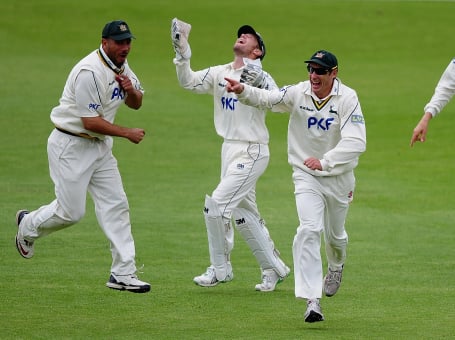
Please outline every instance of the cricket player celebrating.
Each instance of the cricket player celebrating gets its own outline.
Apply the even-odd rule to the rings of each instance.
[[[300,223],[293,241],[293,250],[296,298],[307,299],[307,308],[304,317],[306,322],[324,321],[319,301],[324,290],[326,296],[333,296],[340,287],[348,240],[348,236],[345,230],[345,221],[348,211],[349,204],[352,200],[355,183],[353,169],[357,166],[359,156],[366,150],[366,133],[363,115],[356,92],[342,83],[337,77],[338,71],[338,63],[336,57],[328,51],[319,50],[307,61],[309,80],[272,91],[266,91],[229,79],[228,91],[236,93],[241,102],[257,107],[270,109],[275,112],[290,112],[288,131],[288,160],[293,169],[293,176],[297,211]],[[324,281],[320,249],[321,245],[321,233],[324,235],[328,269]]]
[[[135,247],[131,231],[128,201],[122,183],[116,160],[112,153],[113,136],[125,138],[136,144],[142,141],[145,133],[142,128],[129,128],[113,124],[118,107],[124,103],[132,109],[139,109],[142,104],[143,90],[138,79],[129,66],[126,59],[131,47],[132,34],[126,22],[120,20],[107,23],[102,32],[101,46],[84,58],[73,68],[68,77],[58,106],[53,109],[50,116],[55,128],[49,136],[47,147],[50,175],[55,185],[55,200],[34,211],[19,210],[16,215],[18,229],[16,237],[16,246],[21,256],[28,258],[33,257],[35,241],[40,238],[78,222],[85,214],[87,190],[93,199],[98,222],[109,241],[112,255],[111,276],[106,284],[109,288],[141,293],[150,291],[150,284],[139,280],[136,275],[135,254]]]
[[[256,290],[264,292],[273,291],[278,283],[288,276],[290,270],[280,258],[264,222],[259,213],[256,201],[256,182],[266,169],[269,161],[269,150],[268,146],[269,136],[265,123],[265,111],[239,103],[235,94],[226,92],[226,76],[266,89],[277,88],[274,80],[266,73],[261,70],[261,62],[266,52],[262,37],[250,26],[246,25],[239,28],[234,46],[234,61],[228,64],[211,67],[195,72],[190,67],[191,50],[188,41],[191,25],[174,18],[171,25],[171,38],[176,55],[174,62],[179,83],[184,88],[199,94],[209,94],[213,95],[215,130],[224,140],[221,153],[221,180],[211,196],[206,195],[204,213],[209,247],[210,265],[202,275],[194,277],[193,281],[200,286],[209,287],[234,279],[230,256],[234,243],[234,237],[231,219],[235,221],[237,229],[249,245],[261,268],[262,282],[254,286]]]

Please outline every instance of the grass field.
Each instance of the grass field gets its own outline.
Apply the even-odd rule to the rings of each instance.
[[[455,336],[454,231],[455,216],[453,126],[455,122],[455,103],[450,103],[439,117],[431,122],[428,142],[409,148],[410,136],[443,70],[455,53],[453,40],[455,1],[306,1],[286,0],[274,1],[142,0],[101,2],[82,0],[75,2],[52,0],[13,0],[0,5],[0,33],[3,60],[0,85],[0,207],[0,339],[396,339],[443,339]],[[268,51],[264,66],[281,86],[308,78],[303,61],[319,48],[329,49],[338,56],[341,80],[358,91],[367,125],[368,145],[356,171],[357,189],[347,222],[350,241],[342,288],[335,297],[321,299],[326,321],[311,325],[303,322],[304,303],[295,299],[292,275],[272,293],[264,294],[253,291],[261,276],[247,245],[236,234],[236,245],[232,257],[236,280],[208,290],[193,285],[192,278],[208,266],[208,251],[202,211],[205,193],[211,193],[218,181],[220,140],[213,128],[211,97],[193,95],[177,86],[169,32],[170,20],[176,16],[191,23],[192,68],[197,69],[231,61],[236,29],[248,22],[263,35]],[[138,266],[144,264],[141,278],[152,283],[152,293],[140,295],[106,289],[111,259],[108,244],[96,221],[92,202],[88,199],[86,216],[78,225],[37,241],[33,260],[23,260],[14,248],[15,212],[21,208],[35,209],[53,200],[53,187],[48,174],[46,142],[52,128],[48,112],[57,104],[67,76],[73,64],[98,46],[103,23],[120,18],[127,21],[136,37],[129,61],[146,90],[143,108],[135,112],[122,107],[116,123],[146,128],[147,138],[138,146],[118,138],[114,148],[130,203]],[[286,146],[287,115],[269,114],[271,161],[268,169],[257,185],[258,203],[273,237],[287,264],[292,264],[291,244],[297,224],[290,167],[287,163]]]

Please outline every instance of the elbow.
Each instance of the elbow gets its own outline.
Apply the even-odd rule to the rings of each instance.
[[[91,118],[93,117],[87,118],[83,117],[82,120],[83,125],[84,129],[89,131],[93,131],[94,128],[96,124],[96,118]]]
[[[125,103],[128,107],[132,109],[137,110],[142,107],[142,97],[135,98],[133,97],[127,97],[125,101]]]
[[[129,108],[136,110],[140,109],[142,105],[142,103],[135,103],[137,104],[128,105]]]

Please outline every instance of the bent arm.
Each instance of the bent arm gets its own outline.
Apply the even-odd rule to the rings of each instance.
[[[117,75],[116,80],[119,84],[120,87],[124,90],[127,95],[125,99],[125,104],[129,107],[133,109],[139,109],[142,105],[143,92],[140,87],[136,88],[129,76],[123,75]]]
[[[106,135],[125,138],[136,144],[140,142],[144,138],[145,134],[145,130],[138,128],[130,128],[117,125],[111,123],[99,116],[97,117],[81,117],[82,122],[85,129],[96,133]]]
[[[360,104],[356,95],[352,94],[345,102],[350,103],[345,110],[346,114],[339,113],[342,115],[340,130],[341,139],[333,149],[325,153],[321,162],[322,169],[328,171],[333,171],[336,167],[351,163],[356,162],[359,157],[366,149],[366,134],[365,119],[364,119]]]

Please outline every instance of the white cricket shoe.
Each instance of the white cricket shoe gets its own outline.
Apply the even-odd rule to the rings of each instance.
[[[324,285],[323,289],[326,296],[330,297],[336,294],[341,284],[343,267],[339,270],[331,270],[329,267],[327,273],[324,279]]]
[[[324,321],[324,317],[319,303],[319,299],[311,299],[307,300],[307,309],[304,315],[304,318],[305,322],[313,323],[314,322]]]
[[[221,281],[217,279],[215,269],[212,265],[207,268],[206,272],[200,275],[193,278],[193,282],[198,285],[204,287],[210,287],[218,285],[220,283],[225,283],[233,280],[234,276],[232,269],[230,265],[228,265],[231,271],[227,274],[225,279]]]
[[[273,269],[269,269],[263,270],[262,275],[262,281],[261,283],[256,285],[255,288],[256,291],[266,292],[270,292],[275,290],[276,285],[284,281],[289,275],[290,271],[289,267],[286,266],[286,276],[282,277],[279,276]]]
[[[16,214],[16,223],[18,228],[15,239],[16,247],[18,251],[21,256],[27,259],[33,257],[34,253],[34,243],[33,241],[29,241],[23,238],[22,234],[20,232],[20,228],[19,226],[24,216],[30,212],[27,210],[19,210]]]
[[[106,284],[106,286],[112,289],[120,290],[124,290],[136,293],[145,293],[151,291],[151,286],[149,283],[139,280],[135,274],[123,275],[115,275],[111,273],[109,280]]]

